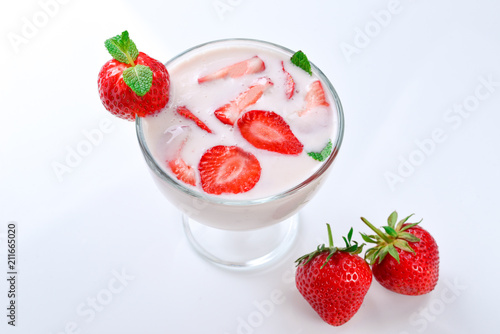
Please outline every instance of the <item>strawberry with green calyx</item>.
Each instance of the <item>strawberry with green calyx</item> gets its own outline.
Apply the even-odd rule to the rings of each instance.
[[[121,34],[106,40],[105,45],[108,51],[113,57],[101,69],[98,76],[98,88],[101,100],[105,108],[117,117],[133,121],[137,115],[141,117],[155,114],[165,107],[169,99],[169,93],[170,77],[165,65],[143,53],[139,52],[135,44],[129,37],[129,32],[125,31]]]
[[[371,223],[361,216],[362,221],[377,234],[373,235],[360,234],[365,241],[377,245],[366,251],[365,257],[372,267],[374,277],[384,287],[394,292],[406,295],[420,295],[428,293],[434,289],[437,283],[439,275],[439,253],[437,243],[429,232],[417,225],[423,220],[416,223],[406,223],[413,214],[401,220],[396,224],[398,216],[395,210],[388,218],[388,226],[383,226],[385,233],[371,224]]]
[[[351,242],[353,232],[352,227],[349,232],[347,238],[343,238],[346,244],[344,248],[334,247],[331,229],[327,223],[329,242],[329,246],[321,245],[313,252],[297,259],[296,284],[297,288],[301,294],[321,318],[330,325],[339,326],[350,320],[358,311],[371,284],[372,278],[371,269],[365,260],[358,255],[362,250],[364,244],[358,245],[356,241]]]

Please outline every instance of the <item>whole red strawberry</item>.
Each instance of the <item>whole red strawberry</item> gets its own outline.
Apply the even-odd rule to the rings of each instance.
[[[361,218],[377,235],[362,235],[364,240],[378,245],[366,251],[365,257],[372,265],[373,274],[376,280],[384,287],[394,292],[406,295],[420,295],[428,293],[434,289],[437,283],[439,275],[439,253],[437,243],[428,231],[416,225],[422,221],[410,224],[406,223],[412,215],[402,219],[396,226],[397,213],[393,212],[388,219],[388,226],[384,226],[385,233],[375,227],[364,218]]]
[[[98,76],[98,87],[101,100],[105,108],[117,117],[133,121],[136,115],[142,117],[155,114],[165,107],[169,99],[169,74],[165,65],[143,53],[138,51],[134,43],[129,37],[128,32],[124,30],[122,34],[106,40],[105,45],[114,59],[108,61],[101,69]]]
[[[370,267],[365,260],[358,255],[362,250],[363,245],[358,246],[357,242],[351,243],[353,229],[349,233],[347,239],[343,237],[347,247],[343,248],[334,247],[330,227],[327,223],[329,238],[329,248],[324,245],[318,246],[317,250],[300,258],[296,261],[298,265],[296,273],[296,286],[301,294],[324,321],[333,326],[339,326],[347,322],[357,313],[372,282],[372,275]]]

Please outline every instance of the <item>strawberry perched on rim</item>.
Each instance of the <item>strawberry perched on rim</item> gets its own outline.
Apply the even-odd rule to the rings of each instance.
[[[129,37],[129,33],[125,30],[122,34],[106,40],[105,45],[114,59],[108,61],[101,69],[98,76],[98,87],[100,98],[105,108],[115,116],[131,121],[135,120],[136,116],[142,117],[155,114],[165,107],[169,99],[170,77],[165,65],[137,50],[135,43]]]
[[[407,295],[421,295],[431,292],[436,286],[439,276],[439,253],[437,243],[430,233],[418,225],[422,220],[416,223],[406,223],[413,214],[401,220],[396,224],[398,216],[395,210],[388,218],[388,225],[383,227],[385,233],[371,224],[368,220],[361,216],[361,220],[377,234],[373,235],[361,234],[365,241],[377,245],[366,252],[365,257],[372,266],[373,274],[376,280],[384,287],[396,293]]]
[[[344,324],[352,318],[360,308],[372,282],[372,273],[370,267],[363,258],[358,255],[362,250],[364,244],[358,245],[356,241],[352,245],[353,228],[349,232],[347,238],[343,238],[346,244],[345,248],[334,247],[331,229],[327,223],[329,246],[321,245],[313,252],[305,255],[296,260],[297,265],[296,276],[296,286],[300,293],[324,321],[333,326],[339,326]]]

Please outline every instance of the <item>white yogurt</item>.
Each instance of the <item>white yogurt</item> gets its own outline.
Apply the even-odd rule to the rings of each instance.
[[[317,107],[300,116],[299,112],[305,108],[305,98],[309,85],[321,78],[314,71],[312,76],[290,62],[291,54],[277,47],[260,42],[246,41],[225,42],[199,48],[194,52],[189,52],[167,63],[170,79],[170,101],[159,115],[146,117],[142,121],[145,142],[157,165],[181,186],[165,186],[160,177],[158,182],[166,196],[182,210],[193,218],[212,226],[228,229],[250,229],[278,222],[288,217],[305,204],[317,189],[323,175],[317,177],[305,188],[277,201],[260,200],[284,193],[302,183],[316,173],[324,163],[313,159],[306,153],[321,151],[330,139],[335,147],[340,144],[338,104],[329,88],[329,84],[322,83],[328,107]],[[241,114],[254,109],[272,111],[282,116],[296,137],[303,145],[303,151],[298,155],[287,155],[255,148],[241,136],[237,125],[223,124],[214,114],[215,110],[231,101],[262,77],[269,78],[273,83],[255,104],[248,107]],[[260,179],[252,189],[244,193],[213,195],[206,194],[201,187],[198,166],[201,156],[210,148],[217,145],[238,146],[257,157],[262,169]],[[198,84],[198,78],[230,65],[257,56],[264,61],[266,68],[261,73],[248,74],[238,78],[224,78]],[[177,180],[168,167],[167,161],[180,152],[182,159],[196,170],[197,178],[196,186],[187,185]],[[176,108],[184,105],[214,132],[209,134],[191,121],[176,113]],[[282,62],[296,83],[293,98],[288,99],[285,92],[286,76],[282,69]],[[189,193],[201,193],[196,199],[187,193],[176,194],[179,188],[187,188]],[[215,203],[210,203],[210,198],[214,198]],[[231,202],[228,207],[223,201]],[[253,205],[247,206],[248,200]]]
[[[318,169],[321,163],[308,156],[307,152],[319,152],[336,134],[336,119],[332,110],[335,106],[332,96],[326,95],[330,107],[317,107],[299,118],[298,114],[305,106],[304,98],[309,85],[318,79],[317,75],[312,76],[290,62],[290,55],[270,49],[257,49],[251,46],[238,46],[229,50],[225,48],[202,52],[170,64],[168,68],[170,75],[170,100],[167,106],[158,116],[145,118],[147,130],[145,135],[152,153],[160,166],[170,173],[165,162],[178,150],[179,143],[171,142],[172,132],[179,132],[181,124],[188,134],[180,136],[187,138],[181,152],[181,156],[187,164],[197,169],[201,157],[206,150],[217,145],[236,145],[256,156],[262,167],[261,178],[254,188],[245,193],[217,195],[233,199],[256,199],[271,196],[291,188],[306,179]],[[214,114],[215,110],[234,99],[261,77],[270,78],[273,84],[254,105],[250,106],[243,112],[254,109],[273,111],[282,116],[289,125],[294,134],[305,147],[301,155],[286,155],[255,148],[242,137],[237,126],[223,124]],[[262,72],[247,75],[237,78],[225,78],[199,84],[197,78],[226,66],[251,58],[257,54],[264,62],[267,68]],[[208,133],[200,128],[193,122],[177,114],[176,109],[180,106],[185,106],[189,109],[212,130],[212,134]],[[295,93],[291,99],[287,98],[285,92],[285,76],[281,64],[282,60],[295,82]],[[199,185],[199,191],[203,191]]]

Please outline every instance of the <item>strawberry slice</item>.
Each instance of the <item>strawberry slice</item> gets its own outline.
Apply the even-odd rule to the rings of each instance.
[[[237,78],[249,74],[257,73],[261,72],[265,70],[265,64],[257,55],[251,58],[231,65],[218,70],[212,73],[205,76],[199,78],[198,81],[200,84],[205,82],[229,77],[232,78]]]
[[[261,171],[261,167],[259,162],[255,156],[236,146],[225,146],[219,145],[211,148],[204,153],[200,161],[198,169],[199,169],[202,187],[204,191],[210,194],[232,193],[234,194],[246,192],[253,188],[260,179]]]
[[[293,96],[295,89],[295,83],[290,73],[285,70],[284,66],[284,62],[282,60],[281,65],[282,63],[282,69],[284,73],[286,78],[285,83],[285,92],[288,99],[291,99]]]
[[[321,83],[319,80],[313,82],[310,86],[308,91],[305,97],[306,104],[305,109],[299,112],[299,116],[303,115],[313,108],[320,106],[329,106],[329,104],[326,100],[325,93]]]
[[[208,133],[212,133],[212,132],[208,126],[204,123],[190,111],[187,107],[183,106],[181,106],[176,109],[177,113],[186,118],[192,120],[202,129],[208,132]]]
[[[196,184],[196,178],[195,169],[187,164],[182,158],[178,157],[174,160],[168,161],[168,165],[178,180],[190,185],[195,186]]]
[[[233,125],[243,110],[252,105],[256,103],[267,89],[273,85],[273,84],[269,78],[264,77],[257,80],[256,83],[251,86],[245,91],[241,93],[232,101],[219,108],[215,111],[215,115],[219,120],[225,124]]]
[[[243,137],[251,144],[257,148],[288,155],[296,155],[301,153],[303,149],[303,144],[297,139],[284,119],[279,115],[272,111],[252,110],[247,112],[239,119],[237,124]]]

